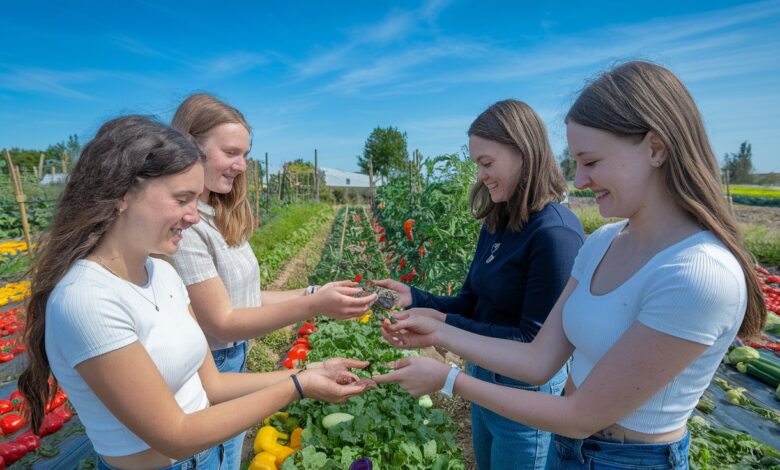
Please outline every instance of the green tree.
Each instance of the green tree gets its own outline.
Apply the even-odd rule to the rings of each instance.
[[[728,172],[728,180],[735,183],[750,183],[750,176],[753,171],[752,158],[752,146],[748,141],[744,141],[740,145],[739,153],[733,153],[724,155],[724,171]]]
[[[557,158],[563,175],[566,181],[571,181],[574,179],[576,172],[576,162],[571,155],[567,146],[563,151]]]
[[[408,157],[407,142],[407,136],[405,132],[400,132],[397,128],[391,127],[384,128],[376,127],[365,142],[363,155],[358,157],[358,166],[363,172],[367,174],[369,169],[369,157],[372,163],[374,176],[381,178],[384,184],[385,178],[390,176],[395,173],[403,170]]]

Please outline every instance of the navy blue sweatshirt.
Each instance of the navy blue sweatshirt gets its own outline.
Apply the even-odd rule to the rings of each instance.
[[[485,336],[531,342],[538,332],[568,281],[575,257],[585,238],[581,223],[570,210],[557,203],[551,203],[532,215],[526,225],[519,233],[501,229],[492,235],[483,224],[470,269],[460,292],[455,296],[436,296],[412,287],[412,307],[428,307],[447,314],[446,323]]]

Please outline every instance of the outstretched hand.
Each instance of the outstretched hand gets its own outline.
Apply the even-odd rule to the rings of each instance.
[[[396,307],[406,308],[412,304],[412,300],[411,287],[408,285],[398,281],[390,279],[382,279],[373,281],[377,286],[394,291],[400,295],[396,303]]]
[[[306,397],[333,403],[342,403],[352,396],[358,395],[371,388],[376,387],[375,381],[368,379],[361,380],[347,368],[358,368],[362,369],[368,366],[370,362],[343,358],[333,358],[323,362],[321,367],[308,368],[298,374],[299,380],[304,391]]]
[[[381,329],[382,336],[392,345],[398,348],[406,349],[427,347],[439,343],[438,334],[442,327],[446,324],[438,320],[425,315],[416,315],[413,309],[408,311],[392,314],[397,321],[396,323],[392,323],[387,319],[385,319]]]
[[[372,379],[376,384],[397,383],[405,390],[416,397],[434,392],[439,390],[443,387],[450,368],[449,366],[430,358],[422,357],[407,357],[399,360],[389,365],[395,370],[386,374],[374,376]]]
[[[314,295],[318,304],[318,308],[323,315],[339,320],[343,320],[355,318],[362,316],[371,306],[377,299],[377,295],[373,294],[362,297],[352,297],[364,290],[357,285],[359,284],[352,281],[345,280],[328,283],[318,289]]]

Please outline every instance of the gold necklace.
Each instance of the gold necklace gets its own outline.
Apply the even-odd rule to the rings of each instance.
[[[154,306],[159,313],[159,308],[157,304],[156,295],[154,290],[153,283],[146,268],[146,266],[144,267],[153,293],[154,298],[154,302],[153,302],[143,295],[141,291],[136,288],[134,284],[130,281],[125,279],[114,271],[108,266],[104,263],[100,257],[95,255],[92,255],[95,261],[101,266],[118,278],[128,283],[133,290],[137,293],[145,300]]]

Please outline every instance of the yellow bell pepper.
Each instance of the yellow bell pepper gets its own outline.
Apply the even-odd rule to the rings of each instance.
[[[359,322],[362,324],[366,324],[368,323],[370,318],[372,315],[372,310],[368,310],[364,315],[359,318]]]
[[[276,457],[272,454],[268,452],[261,452],[254,457],[249,466],[247,470],[277,470]]]
[[[275,418],[285,419],[285,420],[289,417],[289,413],[279,411],[281,412],[276,412],[269,416],[263,420],[263,424],[266,426],[270,426],[270,421]]]
[[[287,434],[279,432],[273,426],[263,426],[259,430],[255,439],[253,447],[256,455],[264,451],[269,453],[275,456],[277,464],[281,464],[286,458],[295,451],[289,447],[281,445],[276,440],[281,439],[286,440],[290,438]]]

